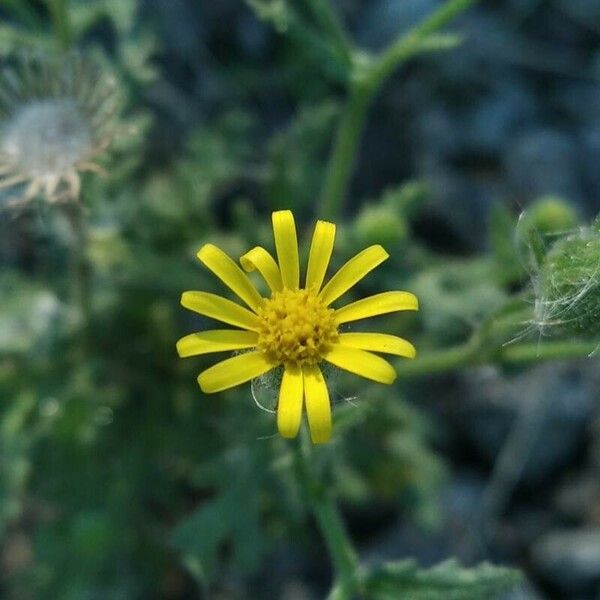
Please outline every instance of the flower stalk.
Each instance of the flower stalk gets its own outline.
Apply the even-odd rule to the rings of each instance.
[[[478,0],[449,0],[419,25],[391,44],[378,56],[373,59],[356,50],[353,57],[353,72],[350,78],[347,101],[339,122],[328,164],[320,200],[322,218],[338,219],[344,211],[344,202],[358,151],[359,144],[365,124],[368,109],[376,94],[383,83],[398,67],[415,55],[427,48],[427,40],[455,17],[476,3]]]
[[[358,558],[348,534],[337,504],[333,495],[315,471],[315,459],[314,452],[306,430],[303,430],[300,443],[295,446],[299,478],[299,482],[306,496],[310,508],[325,542],[335,573],[334,585],[328,600],[351,600],[357,597],[361,586]]]
[[[83,204],[76,202],[70,202],[65,205],[65,213],[70,225],[73,237],[73,246],[71,250],[69,267],[71,286],[71,302],[78,312],[79,338],[76,354],[81,355],[86,353],[87,331],[90,320],[91,286],[90,267],[87,258],[87,247],[88,241],[87,226],[85,218]]]
[[[563,340],[540,343],[534,342],[503,346],[484,351],[476,343],[470,342],[451,348],[424,354],[414,361],[399,363],[395,366],[400,380],[422,377],[428,375],[444,373],[467,367],[489,365],[487,364],[512,365],[535,363],[553,360],[563,360],[589,357],[599,350],[600,346],[599,341]]]

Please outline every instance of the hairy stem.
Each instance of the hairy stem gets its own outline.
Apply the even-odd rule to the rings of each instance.
[[[330,598],[337,600],[352,600],[357,597],[360,585],[358,559],[335,500],[331,492],[319,479],[315,472],[314,459],[312,445],[308,439],[307,432],[303,430],[301,443],[297,447],[297,461],[300,481],[319,529],[325,541],[335,573],[335,580]]]
[[[419,25],[393,43],[376,58],[367,58],[356,51],[354,58],[353,74],[349,87],[349,96],[339,122],[328,164],[320,200],[322,217],[335,220],[343,211],[345,198],[356,159],[359,143],[364,127],[369,106],[383,82],[404,62],[424,49],[426,39],[444,26],[456,16],[474,4],[478,0],[450,0],[441,7]]]

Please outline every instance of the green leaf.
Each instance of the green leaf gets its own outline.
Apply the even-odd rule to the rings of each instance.
[[[377,600],[396,600],[403,597],[412,600],[491,600],[519,585],[523,576],[516,570],[484,563],[472,568],[463,568],[454,559],[446,561],[432,568],[420,569],[415,561],[410,559],[385,564],[370,575],[367,582],[368,597]]]
[[[237,448],[205,466],[200,471],[196,480],[203,484],[213,484],[217,488],[214,497],[200,506],[195,512],[179,523],[173,534],[173,543],[184,554],[184,564],[199,564],[201,568],[202,578],[208,581],[212,580],[217,569],[220,552],[224,544],[228,543],[231,550],[231,562],[243,572],[250,572],[258,567],[264,550],[260,533],[260,489],[266,472],[262,451],[248,452],[241,448]],[[197,576],[199,570],[195,568],[193,574]]]
[[[278,33],[287,35],[293,42],[298,50],[310,58],[313,64],[331,79],[337,82],[347,82],[352,66],[352,62],[345,47],[340,47],[337,39],[330,39],[328,33],[320,30],[319,25],[313,22],[285,0],[246,0],[246,4],[253,10],[259,19],[271,24]]]

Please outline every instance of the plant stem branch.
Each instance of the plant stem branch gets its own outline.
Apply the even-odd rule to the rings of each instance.
[[[423,42],[430,36],[435,33],[457,16],[475,4],[479,0],[449,0],[436,11],[405,35],[390,45],[376,61],[369,75],[368,85],[377,89],[384,80],[391,75],[397,67],[421,51]]]
[[[357,51],[353,57],[353,75],[350,80],[349,89],[349,96],[339,122],[328,164],[320,198],[321,214],[324,218],[335,220],[343,211],[345,198],[356,159],[359,144],[365,123],[368,109],[375,95],[386,78],[404,62],[424,49],[423,44],[429,37],[466,9],[475,4],[478,0],[449,0],[419,25],[393,43],[379,57],[371,58]]]
[[[333,147],[328,163],[320,200],[321,208],[321,216],[326,219],[335,220],[340,217],[343,210],[344,199],[357,156],[357,152],[360,139],[363,130],[367,112],[373,96],[373,91],[362,85],[356,85],[350,89],[350,95],[341,115],[337,130]]]
[[[414,361],[405,361],[397,364],[396,369],[399,379],[419,378],[426,375],[443,373],[470,366],[477,366],[489,364],[524,364],[551,360],[580,358],[589,357],[600,348],[600,342],[574,341],[561,341],[538,343],[524,343],[511,346],[504,346],[488,351],[484,351],[475,343],[471,342],[452,348],[426,354]]]
[[[301,443],[296,446],[298,467],[300,475],[299,480],[305,493],[320,531],[325,541],[335,572],[335,580],[330,597],[336,600],[352,600],[356,597],[360,584],[358,559],[333,495],[319,479],[315,473],[312,445],[306,431],[302,431]]]

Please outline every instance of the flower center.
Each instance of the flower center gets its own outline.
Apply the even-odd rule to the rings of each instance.
[[[338,337],[337,327],[333,318],[333,309],[327,308],[317,296],[305,289],[295,290],[286,289],[272,295],[258,312],[261,322],[259,333],[258,347],[272,359],[280,363],[309,364],[316,364],[329,350]]]

